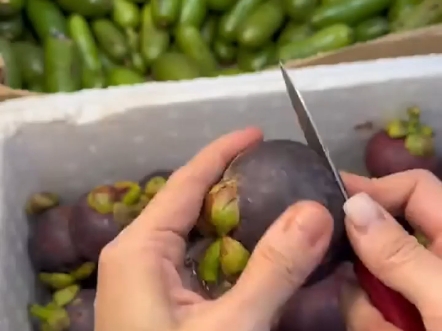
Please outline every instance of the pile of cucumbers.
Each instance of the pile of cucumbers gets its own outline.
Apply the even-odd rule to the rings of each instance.
[[[356,42],[364,42],[392,32],[412,29],[440,22],[442,18],[442,0],[437,0],[0,0],[0,54],[5,65],[2,75],[3,83],[13,88],[49,93],[77,91],[81,89],[136,84],[151,80],[161,81],[193,79],[199,77],[209,77],[261,70],[282,60],[299,59],[345,47]]]

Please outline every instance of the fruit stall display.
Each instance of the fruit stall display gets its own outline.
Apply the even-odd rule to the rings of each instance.
[[[244,269],[255,246],[266,230],[291,203],[302,200],[315,200],[325,205],[335,218],[334,233],[325,259],[309,277],[304,287],[289,300],[275,326],[275,331],[309,331],[346,330],[339,311],[338,299],[339,277],[337,273],[317,282],[350,256],[343,224],[343,198],[330,171],[316,153],[303,143],[287,140],[267,140],[248,149],[232,161],[219,181],[208,192],[198,221],[188,237],[187,255],[181,277],[185,286],[208,298],[218,298],[230,288]],[[32,225],[29,241],[29,255],[41,284],[49,289],[52,294],[50,299],[29,305],[29,314],[42,331],[93,331],[93,306],[96,282],[96,266],[102,248],[117,236],[121,230],[135,219],[167,182],[173,171],[163,170],[149,174],[140,181],[121,181],[92,188],[73,203],[61,202],[56,194],[45,192],[31,195],[25,207]],[[424,168],[438,175],[439,158],[435,153],[432,130],[420,122],[420,109],[413,107],[408,110],[407,119],[393,121],[372,136],[366,147],[366,167],[373,176],[378,177],[409,169]],[[398,217],[400,222],[424,244],[425,238],[412,229],[405,219]],[[256,183],[265,186],[267,190],[256,190]],[[311,183],[321,183],[312,189]],[[268,177],[269,171],[276,175]]]
[[[286,60],[301,59],[380,37],[389,33],[413,29],[441,22],[442,6],[439,0],[150,0],[6,0],[0,2],[0,53],[5,63],[3,83],[12,88],[51,93],[76,91],[81,89],[134,84],[152,80],[160,81],[180,80],[257,71],[275,64],[278,59]]]

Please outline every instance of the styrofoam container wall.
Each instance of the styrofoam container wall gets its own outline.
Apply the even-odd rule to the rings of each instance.
[[[124,179],[138,179],[157,168],[175,168],[183,164],[203,146],[224,133],[250,125],[261,127],[267,139],[286,138],[302,140],[302,136],[285,90],[280,72],[276,70],[257,74],[180,83],[163,83],[98,90],[13,100],[0,104],[0,295],[0,331],[26,331],[29,327],[26,307],[35,297],[34,277],[27,258],[27,246],[28,224],[23,213],[24,202],[31,193],[43,190],[57,192],[67,199],[74,199],[97,184]],[[370,133],[365,130],[355,130],[354,126],[371,121],[377,125],[411,105],[419,105],[424,111],[424,118],[441,130],[442,124],[440,92],[442,88],[442,57],[430,56],[405,59],[389,60],[301,69],[290,73],[295,83],[301,91],[334,160],[339,168],[364,173],[362,158],[364,145]]]

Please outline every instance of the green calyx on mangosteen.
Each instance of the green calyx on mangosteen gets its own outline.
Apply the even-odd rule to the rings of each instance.
[[[142,201],[142,192],[140,187],[136,182],[123,181],[121,182],[117,182],[112,185],[104,185],[94,188],[87,196],[87,205],[96,212],[102,214],[113,214],[116,222],[118,222],[123,228],[127,225],[141,212],[145,205],[139,205],[140,201]]]
[[[407,110],[408,116],[408,120],[394,120],[389,123],[388,124],[385,130],[388,136],[393,139],[404,139],[405,147],[411,155],[418,156],[431,156],[434,152],[434,146],[433,139],[434,133],[431,127],[422,124],[420,120],[421,110],[416,107],[412,107]]]
[[[64,308],[54,305],[40,306],[42,305],[33,304],[29,308],[30,315],[36,319],[40,322],[40,331],[64,331],[69,330],[70,322],[69,316],[67,312]]]
[[[410,107],[407,111],[407,119],[396,119],[389,122],[384,130],[379,131],[371,138],[367,144],[365,154],[365,160],[366,166],[370,174],[375,177],[382,177],[391,174],[407,170],[419,168],[426,169],[435,173],[439,165],[437,157],[435,154],[434,138],[434,132],[432,128],[426,125],[421,122],[421,110],[417,107]]]
[[[172,173],[172,171],[168,170],[158,170],[151,173],[146,176],[140,181],[140,185],[144,193],[148,199],[152,199],[164,186]]]
[[[29,309],[30,315],[40,322],[40,330],[45,331],[94,331],[94,312],[95,290],[85,289],[80,289],[75,285],[54,293],[52,301],[45,305],[40,305],[36,304],[30,305]]]
[[[79,267],[71,272],[70,274],[76,281],[80,281],[88,279],[96,270],[97,265],[93,262],[85,262]]]
[[[77,268],[73,270],[69,273],[48,273],[42,272],[38,274],[39,281],[48,287],[55,290],[60,290],[70,286],[74,284],[85,280],[92,276],[96,269],[96,263],[89,262],[85,262]]]
[[[75,205],[74,209],[75,221],[71,222],[70,227],[71,236],[79,252],[87,261],[96,262],[103,247],[117,236],[121,230],[132,222],[142,211],[148,202],[148,199],[137,182],[125,181],[121,181],[110,185],[103,185],[96,187],[78,201]]]
[[[45,211],[57,206],[60,202],[59,198],[56,194],[48,192],[41,192],[32,195],[27,201],[25,206],[25,210],[28,215],[37,215],[42,213]]]
[[[213,242],[206,251],[198,266],[198,274],[201,280],[207,283],[218,283],[220,279],[225,280],[233,279],[241,273],[246,266],[250,256],[250,253],[237,241],[229,237],[225,236]]]
[[[70,225],[73,215],[71,206],[62,205],[52,208],[43,213],[38,215],[33,223],[33,231],[31,231],[28,243],[30,257],[37,271],[48,273],[68,273],[81,265],[83,261],[72,240],[70,233]]]
[[[55,290],[59,290],[67,287],[71,285],[75,284],[76,280],[71,274],[63,273],[39,273],[38,276],[39,281],[48,287]]]
[[[220,271],[224,275],[232,273],[237,275],[241,272],[259,240],[273,223],[288,207],[297,202],[305,200],[315,201],[326,207],[334,218],[334,230],[329,248],[322,262],[307,280],[306,285],[310,285],[328,276],[341,261],[348,259],[351,253],[345,233],[343,209],[344,199],[332,173],[319,155],[302,143],[286,140],[269,140],[250,148],[234,159],[224,173],[219,183],[215,184],[206,197],[200,221],[197,226],[203,236],[218,237],[199,262],[198,275],[206,282],[217,282]]]

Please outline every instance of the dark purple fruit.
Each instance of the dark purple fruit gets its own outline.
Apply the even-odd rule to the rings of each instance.
[[[346,331],[345,322],[339,308],[339,303],[340,279],[333,275],[319,282],[310,287],[300,289],[296,294],[291,297],[285,306],[278,324],[273,331]]]
[[[118,182],[112,185],[104,185],[95,188],[77,202],[73,210],[75,221],[70,223],[70,231],[72,239],[80,254],[89,261],[97,262],[100,253],[103,247],[115,238],[123,228],[132,222],[139,214],[147,203],[139,185],[133,182]]]
[[[78,252],[71,239],[69,225],[72,220],[73,215],[71,206],[62,205],[49,210],[38,216],[35,221],[35,226],[29,238],[29,251],[30,257],[37,271],[62,273],[63,272],[69,272],[80,266],[82,261]]]
[[[96,291],[92,289],[82,289],[77,295],[73,301],[68,304],[65,308],[68,314],[70,323],[68,331],[94,331],[94,303],[95,299]]]
[[[304,200],[312,200],[324,205],[334,217],[334,230],[329,248],[322,262],[307,280],[306,285],[310,285],[327,277],[343,259],[348,248],[343,219],[343,207],[344,199],[332,174],[321,157],[310,148],[302,143],[286,140],[274,140],[264,142],[249,149],[235,159],[224,173],[221,181],[213,187],[206,198],[204,210],[204,234],[212,233],[220,237],[218,248],[216,241],[201,262],[200,273],[212,279],[201,278],[214,283],[213,275],[220,271],[231,280],[245,268],[248,256],[269,226],[292,204]],[[220,265],[216,272],[217,260]]]
[[[383,177],[395,173],[413,169],[426,169],[439,176],[439,161],[434,149],[433,132],[431,128],[420,123],[420,110],[416,107],[408,109],[408,120],[395,120],[389,123],[385,129],[378,132],[371,138],[367,144],[365,152],[365,161],[367,169],[371,176],[376,177]]]
[[[151,173],[146,176],[140,181],[140,185],[142,189],[144,194],[151,200],[155,195],[166,183],[168,179],[173,172],[169,170],[158,170]]]
[[[252,252],[261,237],[271,224],[292,204],[304,200],[310,200],[318,202],[326,207],[334,218],[334,230],[329,248],[322,262],[311,275],[305,285],[310,285],[328,276],[343,259],[348,247],[343,221],[344,217],[342,207],[344,199],[334,178],[333,174],[326,165],[324,160],[310,148],[302,143],[286,140],[269,140],[247,150],[233,161],[224,173],[222,180],[213,187],[206,198],[204,213],[206,226],[204,233],[207,234],[211,227],[213,232],[222,237],[219,255],[221,271],[231,277],[245,266],[247,252]],[[233,240],[226,240],[226,236],[231,236]],[[223,261],[227,261],[228,265],[224,265]]]

